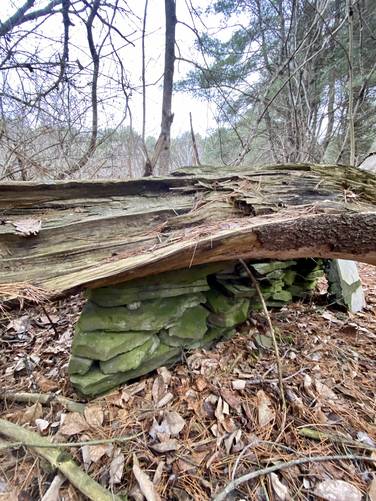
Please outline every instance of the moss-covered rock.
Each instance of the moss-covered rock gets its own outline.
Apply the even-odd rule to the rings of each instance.
[[[245,322],[248,317],[250,303],[248,299],[236,299],[225,296],[215,289],[212,289],[206,293],[207,303],[212,312],[208,318],[210,324],[216,326],[229,328]]]
[[[174,362],[179,358],[180,352],[180,348],[172,348],[161,343],[156,350],[151,358],[146,361],[136,369],[125,372],[114,374],[104,374],[99,367],[93,368],[86,374],[81,376],[76,374],[71,376],[71,381],[76,390],[86,396],[96,396],[109,390],[119,385],[148,373],[163,365]]]
[[[87,373],[91,367],[93,363],[93,360],[86,358],[71,355],[68,367],[68,370],[69,374],[76,374],[83,375]]]
[[[120,372],[124,372],[138,368],[144,360],[152,355],[158,347],[160,343],[158,336],[151,336],[153,337],[143,344],[132,350],[105,361],[100,362],[100,369],[105,374],[114,374]]]
[[[98,306],[90,302],[85,305],[78,324],[79,329],[86,332],[95,331],[110,331],[114,332],[135,331],[158,331],[167,326],[173,324],[186,310],[206,301],[202,293],[197,294],[145,301],[136,309],[130,309],[125,306],[121,306],[110,308]]]
[[[152,338],[153,334],[157,334],[157,331],[149,331],[139,332],[135,331],[121,332],[94,331],[90,332],[83,332],[77,327],[72,346],[72,354],[76,356],[90,358],[94,360],[106,361],[120,354],[133,350],[142,345]]]
[[[175,337],[194,339],[199,339],[203,337],[207,329],[207,324],[206,322],[209,312],[201,305],[185,310],[181,317],[175,321],[173,325],[168,330],[168,335]]]

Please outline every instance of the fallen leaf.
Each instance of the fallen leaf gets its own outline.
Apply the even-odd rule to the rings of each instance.
[[[8,324],[6,330],[13,330],[18,334],[22,334],[28,331],[29,327],[30,327],[31,321],[30,317],[26,315],[25,315],[18,318],[12,319]]]
[[[256,395],[257,399],[256,406],[257,404],[258,417],[258,421],[260,426],[265,426],[275,419],[275,413],[270,399],[263,390],[259,390]]]
[[[342,480],[334,480],[328,479],[321,482],[317,485],[313,494],[327,501],[361,501],[362,497],[361,491],[353,485],[349,483]]]
[[[159,453],[164,453],[177,450],[178,448],[178,444],[176,439],[168,439],[162,442],[151,445],[150,444],[150,448]]]
[[[153,484],[158,485],[160,482],[162,478],[163,472],[165,467],[165,463],[164,461],[160,461],[155,471],[153,478]]]
[[[274,491],[279,501],[286,501],[290,499],[291,499],[290,496],[288,487],[282,483],[279,479],[277,474],[271,472],[270,477],[273,488]]]
[[[86,420],[89,425],[94,427],[98,427],[102,426],[104,419],[104,413],[102,407],[98,405],[89,405],[85,407],[84,412],[84,416]]]
[[[47,420],[38,418],[39,419],[35,419],[35,423],[39,431],[43,433],[45,431],[48,429],[50,423]]]
[[[77,434],[79,434],[89,429],[89,425],[82,415],[76,412],[72,412],[74,413],[69,413],[65,415],[63,423],[60,429],[60,433],[67,436],[71,436]]]
[[[156,407],[159,408],[163,407],[169,403],[173,398],[173,394],[169,392],[157,403]]]
[[[241,406],[241,402],[237,395],[229,389],[223,388],[221,391],[221,395],[223,399],[227,402],[227,404],[238,412],[240,412]]]
[[[374,476],[371,482],[368,490],[368,494],[370,501],[376,501],[376,476]]]
[[[170,384],[172,376],[171,372],[165,367],[163,366],[157,370],[159,375],[161,376],[164,382],[167,386]]]
[[[158,375],[154,380],[152,388],[152,397],[155,404],[159,404],[157,403],[166,395],[167,391],[167,386],[162,376]]]
[[[164,418],[160,426],[165,427],[165,428],[170,435],[177,435],[181,432],[184,427],[186,423],[184,419],[177,412],[173,411],[169,412],[165,412],[164,414]]]
[[[41,499],[41,501],[55,501],[59,499],[61,499],[60,496],[59,492],[61,487],[65,481],[67,479],[60,473],[58,473],[54,478],[51,483],[49,487]]]
[[[109,469],[110,477],[109,483],[111,487],[115,484],[121,483],[123,473],[125,458],[123,453],[122,453],[120,448],[116,448],[114,451],[113,458],[110,465],[110,471]]]
[[[25,219],[21,219],[12,223],[16,230],[16,233],[23,237],[34,236],[38,234],[40,230],[42,225],[42,221],[36,219],[29,218]]]
[[[246,385],[246,380],[241,379],[237,379],[237,380],[232,381],[232,388],[235,390],[240,390],[240,391],[245,389]]]
[[[35,379],[40,391],[44,393],[49,393],[55,391],[59,388],[59,382],[58,380],[52,381],[54,380],[49,379],[41,374],[38,374]]]
[[[195,384],[198,391],[200,392],[204,391],[207,387],[208,385],[206,379],[202,376],[198,376],[196,380],[195,379]]]
[[[41,403],[38,402],[28,407],[27,406],[25,411],[21,414],[21,420],[20,418],[21,423],[25,424],[26,423],[34,423],[36,420],[41,418],[43,414],[43,409]]]
[[[315,386],[316,390],[322,398],[323,398],[329,401],[338,400],[338,396],[326,385],[316,380],[315,382]]]
[[[153,483],[150,479],[146,473],[141,470],[138,460],[135,454],[133,456],[133,470],[132,468],[133,473],[142,493],[145,497],[147,501],[160,501],[160,498]]]

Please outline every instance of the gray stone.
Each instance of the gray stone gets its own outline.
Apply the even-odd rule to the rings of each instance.
[[[73,339],[72,348],[72,354],[77,356],[89,358],[95,360],[106,361],[122,353],[125,353],[134,349],[151,339],[153,335],[158,331],[150,332],[135,332],[131,331],[127,332],[110,332],[102,331],[82,332],[77,326],[75,335]]]
[[[101,306],[118,306],[140,301],[195,293],[208,290],[209,288],[206,277],[211,274],[223,269],[225,265],[221,264],[209,264],[185,269],[168,272],[133,280],[117,285],[93,289],[89,289],[86,294],[91,301]]]
[[[93,360],[87,358],[79,357],[72,355],[71,355],[68,367],[68,373],[71,374],[76,374],[83,375],[87,373],[91,367],[93,363]]]
[[[110,331],[114,332],[139,331],[158,331],[172,324],[183,314],[186,309],[191,308],[205,302],[205,297],[200,293],[187,296],[181,296],[144,301],[138,310],[130,310],[123,306],[119,306],[110,308],[98,306],[90,302],[85,305],[78,324],[79,329],[86,332],[95,331]]]
[[[82,394],[88,396],[95,396],[103,393],[119,385],[148,373],[163,365],[169,364],[179,359],[181,348],[172,348],[161,343],[151,358],[147,360],[137,369],[121,373],[113,374],[105,374],[98,368],[94,368],[84,375],[71,375],[71,381],[74,387]]]
[[[354,261],[338,259],[330,261],[328,274],[329,290],[335,297],[338,302],[344,305],[352,312],[357,312],[362,310],[366,305],[364,294],[356,263]]]
[[[141,365],[143,361],[155,352],[160,343],[158,336],[154,336],[143,344],[135,349],[119,355],[109,360],[100,362],[100,368],[104,374],[113,374],[121,372],[125,372],[130,370],[137,369]]]
[[[212,289],[206,293],[209,308],[213,311],[208,317],[209,323],[215,326],[230,328],[245,322],[248,317],[249,309],[249,299],[238,299],[225,296],[216,290]]]
[[[202,306],[196,306],[196,307],[185,310],[181,317],[168,329],[169,336],[192,339],[199,339],[203,337],[207,329],[207,325],[206,321],[209,313],[207,309]]]
[[[265,275],[270,273],[276,270],[280,270],[288,268],[296,264],[296,261],[290,260],[288,261],[274,261],[262,263],[253,263],[250,265],[257,273],[261,275]]]

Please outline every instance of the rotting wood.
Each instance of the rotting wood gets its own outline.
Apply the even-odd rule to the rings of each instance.
[[[16,297],[22,290],[20,283],[32,284],[53,293],[63,293],[81,286],[96,287],[199,264],[238,259],[287,259],[305,257],[344,258],[376,264],[376,176],[352,167],[299,164],[244,168],[216,168],[203,166],[181,169],[169,177],[139,179],[128,181],[65,181],[47,184],[27,182],[1,184],[0,189],[1,222],[0,229],[0,297],[2,286],[14,287]],[[13,223],[24,218],[41,219],[41,230],[36,236],[24,237],[17,234]]]

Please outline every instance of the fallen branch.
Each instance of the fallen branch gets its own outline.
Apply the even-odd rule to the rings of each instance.
[[[71,412],[77,412],[82,414],[85,408],[85,404],[76,402],[68,398],[58,395],[51,393],[47,394],[37,393],[27,393],[23,392],[15,393],[4,391],[6,392],[0,392],[0,398],[7,400],[11,400],[15,402],[26,403],[40,403],[43,405],[47,405],[53,402],[56,402],[62,405]]]
[[[42,437],[35,433],[15,424],[0,418],[0,434],[23,443],[28,443],[31,448],[40,456],[47,460],[51,465],[57,469],[85,496],[94,501],[121,501],[121,497],[111,493],[99,484],[83,471],[80,468],[66,451],[59,451],[54,448],[46,438]]]
[[[376,462],[376,458],[354,455],[335,455],[331,456],[317,456],[309,458],[304,458],[293,460],[292,461],[279,463],[272,466],[251,472],[236,479],[230,482],[218,495],[213,498],[213,501],[224,501],[229,494],[239,486],[244,483],[270,473],[284,469],[286,469],[308,463],[342,460],[349,460],[353,461],[358,460],[364,460]]]
[[[280,438],[284,431],[286,423],[287,417],[287,407],[285,395],[284,390],[283,381],[282,364],[277,343],[274,329],[265,301],[258,282],[249,268],[243,259],[238,259],[251,281],[257,293],[261,303],[264,314],[267,320],[268,325],[272,338],[276,359],[278,371],[278,377],[282,403],[282,412],[283,410],[282,418],[281,431],[278,437],[275,442],[278,442]]]
[[[65,478],[61,473],[58,473],[54,478],[49,487],[41,499],[41,501],[54,501],[60,498],[59,495],[59,491],[66,479]]]
[[[38,448],[64,448],[68,447],[72,448],[77,447],[90,446],[108,444],[117,443],[121,443],[129,441],[143,434],[142,433],[130,436],[116,437],[109,439],[102,439],[85,441],[77,442],[57,442],[55,443],[51,442],[38,444]],[[36,443],[18,442],[0,442],[0,449],[20,447],[21,446],[30,447],[34,447]]]
[[[324,432],[320,431],[310,428],[302,428],[298,430],[298,435],[320,441],[323,440],[328,440],[335,443],[340,443],[348,446],[353,447],[374,451],[376,450],[376,448],[369,445],[349,438],[334,434]]]

